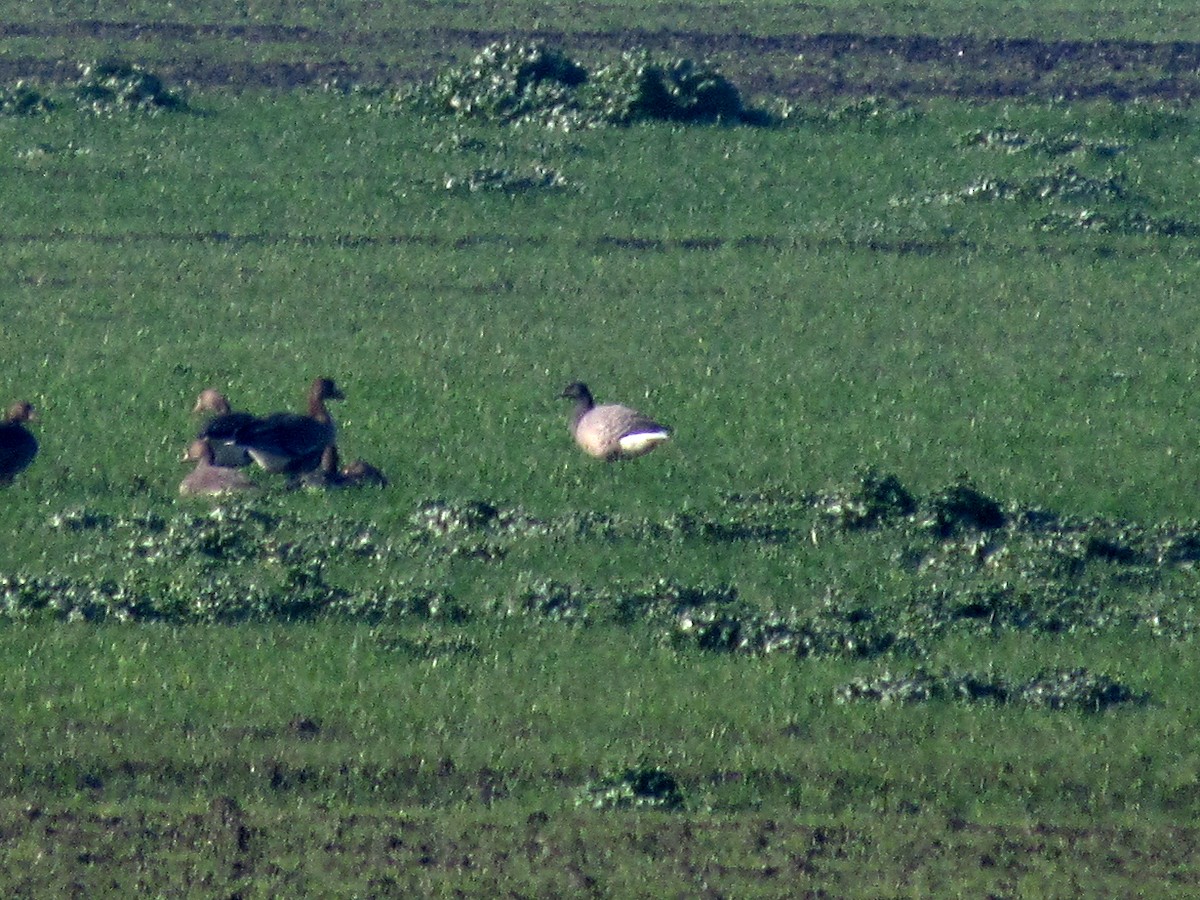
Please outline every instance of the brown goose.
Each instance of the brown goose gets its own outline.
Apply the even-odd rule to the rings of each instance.
[[[320,463],[317,469],[302,476],[299,483],[303,487],[315,489],[338,489],[371,485],[381,487],[388,486],[388,480],[379,469],[361,459],[339,469],[339,453],[336,444],[329,444],[323,452]]]
[[[325,405],[325,400],[344,399],[343,395],[333,380],[324,377],[315,379],[309,390],[307,415],[282,412],[263,417],[239,431],[237,441],[258,465],[272,473],[300,474],[317,468],[326,447],[333,443],[336,437],[336,427]]]
[[[244,431],[258,422],[258,418],[246,412],[233,412],[225,395],[212,387],[199,393],[193,411],[194,415],[210,412],[215,415],[198,431],[197,438],[207,440],[212,448],[215,464],[220,467],[240,467],[250,464],[251,458],[245,447],[239,443],[239,437]]]
[[[570,430],[578,445],[591,456],[609,461],[634,458],[646,454],[671,437],[669,428],[624,405],[616,404],[596,404],[588,387],[579,381],[571,384],[562,392],[561,397],[576,401],[570,420]]]
[[[35,437],[29,432],[24,423],[37,420],[35,407],[27,401],[17,401],[10,406],[4,419],[0,424],[0,486],[11,484],[16,475],[30,465],[38,451],[38,443]]]
[[[258,487],[242,472],[235,468],[225,467],[214,464],[214,456],[212,447],[208,441],[201,438],[192,442],[183,455],[182,462],[196,462],[196,468],[184,478],[179,487],[180,494],[184,496],[215,495],[254,490]]]

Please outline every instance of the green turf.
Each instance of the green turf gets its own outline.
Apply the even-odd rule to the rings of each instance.
[[[1,628],[3,779],[14,887],[41,894],[78,884],[212,891],[239,883],[261,893],[345,891],[671,893],[715,889],[777,895],[790,873],[834,894],[1124,893],[1143,883],[1195,889],[1195,819],[1194,569],[1152,557],[1120,524],[1194,520],[1189,388],[1196,375],[1196,113],[1147,107],[958,105],[811,110],[772,129],[647,127],[566,134],[421,120],[367,95],[194,93],[191,113],[95,118],[64,107],[42,118],[0,118],[0,171],[4,392],[39,404],[42,452],[0,506],[0,574],[107,583],[179,605],[173,622],[128,623],[10,605]],[[344,454],[377,463],[394,481],[387,491],[286,495],[276,485],[254,508],[279,522],[224,554],[198,549],[170,528],[203,530],[204,505],[176,500],[195,393],[214,384],[247,410],[295,409],[316,374],[335,376],[348,395],[335,409]],[[889,626],[936,592],[1061,588],[1092,618],[1067,619],[1063,629],[961,621],[883,656],[707,653],[639,622],[614,622],[613,604],[663,577],[687,585],[732,584],[752,610],[810,615],[865,606]],[[792,498],[851,482],[863,464],[892,472],[924,499],[966,471],[987,495],[1078,517],[1104,516],[1118,546],[1142,555],[1130,566],[1079,547],[1028,562],[1017,538],[977,567],[966,536],[941,542],[912,524],[861,532],[833,527],[807,507],[738,505],[729,495],[773,490]],[[998,672],[1013,680],[1081,666],[1127,683],[1144,701],[1099,713],[969,704],[837,705],[834,691],[851,678],[918,668]],[[214,583],[231,606],[259,596],[414,596],[426,587],[455,597],[469,621],[409,613],[374,623],[336,615],[289,623],[266,613],[235,625],[183,624]],[[559,390],[577,377],[674,425],[674,441],[641,461],[606,467],[572,447]],[[682,782],[686,813],[590,810],[575,802],[595,779],[637,765],[662,766]],[[537,517],[549,530],[429,537],[411,521],[424,499],[484,500]],[[584,626],[518,611],[546,579],[600,592]],[[564,188],[474,192],[445,186],[482,168],[524,173],[537,164],[562,172]],[[713,538],[725,516],[734,524],[797,525],[783,540]],[[228,795],[244,808],[249,837],[232,836],[211,804]],[[973,138],[996,130],[1050,140],[1013,154]],[[1107,216],[1108,232],[1061,226],[1087,210]],[[765,819],[784,824],[786,852],[758,839]],[[419,834],[391,846],[382,837],[409,822]],[[527,845],[519,858],[499,856],[518,830]],[[152,857],[140,877],[130,856],[139,846]],[[379,552],[356,554],[352,536],[362,533]],[[422,839],[438,864],[415,868]]]

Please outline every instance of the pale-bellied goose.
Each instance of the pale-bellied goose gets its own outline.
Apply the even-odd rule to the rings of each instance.
[[[336,444],[330,444],[324,450],[318,468],[302,476],[299,482],[300,486],[315,489],[338,489],[371,485],[381,487],[388,486],[388,480],[379,469],[361,459],[339,469],[339,452]]]
[[[571,384],[562,392],[561,397],[574,400],[575,406],[570,419],[570,430],[578,445],[591,456],[609,461],[634,458],[646,454],[671,437],[669,428],[624,405],[616,404],[596,405],[588,387],[579,381]]]
[[[212,448],[215,464],[220,467],[239,467],[248,465],[251,461],[249,454],[239,442],[240,435],[248,428],[258,422],[257,417],[245,412],[233,412],[227,399],[220,391],[210,388],[200,392],[193,410],[195,414],[210,412],[215,415],[198,431],[197,438],[207,440]]]
[[[246,474],[234,468],[215,465],[212,446],[206,439],[197,439],[189,445],[182,458],[182,462],[196,462],[196,468],[184,478],[179,487],[180,494],[184,496],[215,495],[253,490],[258,488]]]
[[[38,442],[25,426],[26,422],[33,421],[37,418],[34,406],[26,401],[17,401],[10,406],[4,419],[0,424],[0,486],[11,484],[16,475],[26,468],[32,462],[38,451]]]
[[[345,398],[334,382],[328,378],[316,378],[311,386],[308,395],[308,415],[282,412],[262,417],[239,433],[238,442],[263,469],[273,473],[298,474],[311,471],[319,465],[323,451],[336,439],[336,427],[325,405],[325,401]]]

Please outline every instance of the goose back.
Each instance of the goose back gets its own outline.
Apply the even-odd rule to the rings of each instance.
[[[291,474],[310,472],[319,466],[323,452],[336,438],[336,426],[325,404],[326,400],[343,399],[344,395],[330,378],[317,378],[309,389],[307,415],[285,412],[275,413],[261,418],[240,432],[238,440],[256,463],[269,472]]]
[[[197,438],[207,440],[212,448],[215,464],[220,467],[241,467],[251,464],[251,457],[241,442],[241,436],[258,422],[258,418],[249,413],[232,411],[226,397],[216,389],[208,388],[198,396],[193,413],[211,412],[216,414],[204,424],[197,434]]]

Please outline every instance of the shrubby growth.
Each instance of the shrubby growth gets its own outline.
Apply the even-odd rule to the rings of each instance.
[[[9,89],[0,88],[0,115],[36,115],[51,111],[54,107],[53,101],[42,93],[23,82],[19,81],[13,88]]]
[[[400,102],[435,114],[513,124],[537,124],[565,128],[583,128],[628,124],[645,120],[766,124],[769,117],[744,105],[738,89],[712,66],[687,59],[659,60],[644,52],[630,52],[591,73],[561,52],[541,44],[503,42],[486,46],[468,64],[442,72],[431,83],[400,95]]]
[[[939,700],[964,702],[1024,705],[1055,710],[1072,709],[1088,712],[1098,712],[1115,705],[1139,700],[1128,687],[1105,675],[1099,675],[1080,669],[1042,673],[1027,681],[1015,681],[992,674],[983,675],[974,673],[956,675],[948,672],[936,675],[920,670],[908,675],[884,674],[875,678],[857,678],[835,690],[835,702],[872,701],[887,704],[906,704]]]
[[[181,95],[166,88],[161,79],[141,66],[119,60],[105,60],[82,65],[80,78],[74,89],[76,101],[81,108],[97,114],[105,115],[121,111],[155,112],[186,109],[186,104]]]

